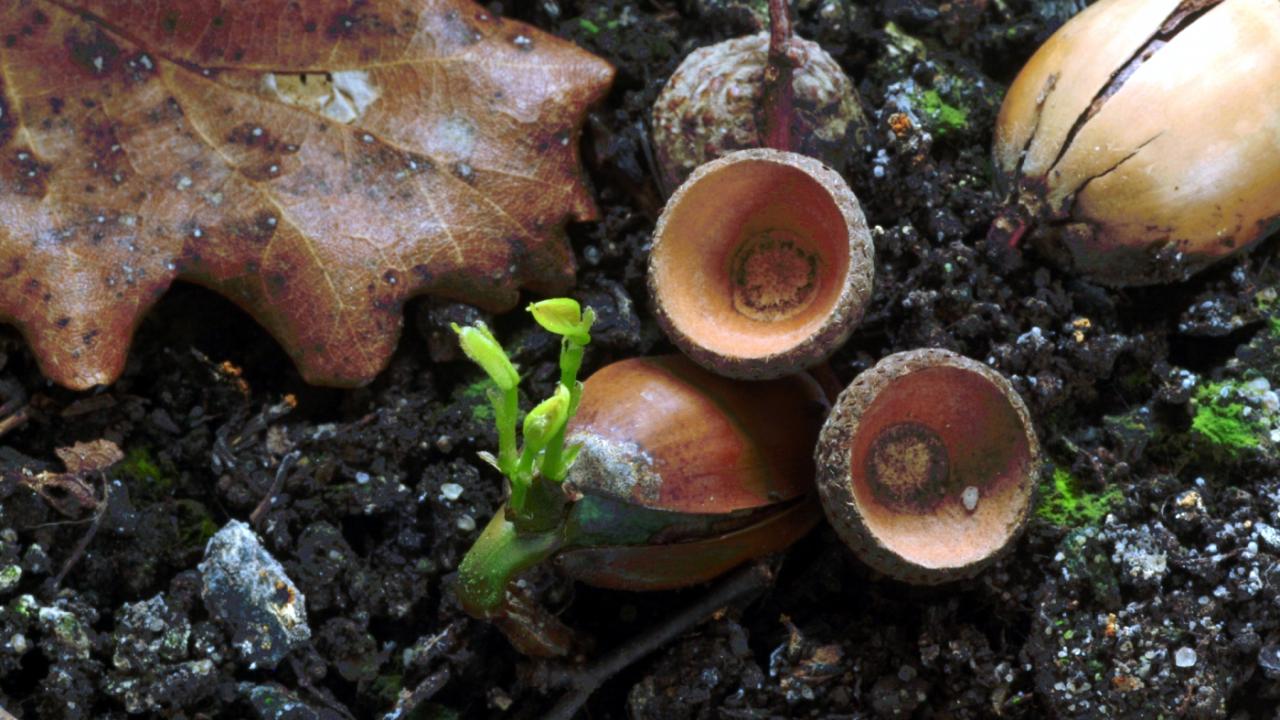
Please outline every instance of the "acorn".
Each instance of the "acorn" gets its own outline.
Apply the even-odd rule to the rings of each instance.
[[[585,382],[578,410],[567,431],[567,443],[580,447],[565,482],[570,501],[562,548],[553,558],[564,573],[594,586],[631,590],[656,590],[702,583],[750,559],[782,550],[809,531],[821,517],[814,489],[813,448],[829,404],[820,386],[806,374],[760,383],[745,383],[713,375],[679,355],[623,360],[600,369]]]
[[[1280,210],[1280,74],[1280,2],[1266,0],[1100,0],[1071,19],[1035,53],[1009,89],[997,121],[994,154],[1000,187],[1009,195],[1009,207],[992,228],[991,240],[1013,247],[1027,230],[1047,255],[1095,281],[1112,286],[1143,285],[1181,279],[1224,258],[1239,253],[1276,231]]]
[[[699,364],[719,374],[740,379],[777,378],[820,363],[840,346],[857,325],[872,291],[874,247],[859,202],[841,176],[818,161],[799,154],[768,149],[736,151],[700,167],[670,198],[656,225],[647,274],[658,323],[677,346]]]
[[[935,584],[974,576],[1010,548],[1026,522],[1041,464],[1040,447],[1026,407],[1007,380],[983,364],[949,351],[925,348],[891,355],[860,375],[840,394],[821,432],[817,450],[818,486],[826,516],[843,541],[867,564],[881,573],[910,583]]]
[[[765,146],[768,104],[764,100],[767,67],[769,63],[770,33],[764,32],[694,50],[685,58],[664,87],[654,105],[652,120],[654,148],[664,191],[679,186],[698,166],[736,150]],[[819,159],[833,167],[840,168],[850,153],[863,145],[868,126],[852,83],[836,61],[816,43],[794,36],[789,38],[790,58],[795,67],[791,79],[794,103],[787,148]]]

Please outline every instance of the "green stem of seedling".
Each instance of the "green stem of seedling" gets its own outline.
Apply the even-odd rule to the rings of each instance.
[[[532,304],[529,308],[539,324],[562,338],[560,362],[562,387],[524,416],[523,447],[519,449],[517,435],[519,375],[502,346],[482,322],[465,328],[455,326],[463,349],[491,378],[496,386],[489,392],[499,436],[498,469],[510,482],[510,498],[490,521],[460,563],[455,592],[464,610],[473,616],[493,621],[522,651],[555,656],[567,652],[572,633],[548,613],[510,587],[517,574],[549,558],[564,545],[566,498],[562,483],[577,451],[565,449],[565,425],[577,410],[582,388],[577,378],[595,314],[589,309],[582,311],[577,302],[565,297]]]
[[[503,614],[508,586],[519,573],[548,558],[561,546],[563,539],[558,530],[539,533],[522,532],[509,520],[504,506],[498,510],[464,557],[459,567],[455,593],[465,611],[477,618],[492,618]]]
[[[570,389],[570,418],[576,413],[581,394],[581,384],[576,380],[584,355],[585,345],[566,335],[562,340],[560,360],[561,376],[561,383]],[[564,460],[564,452],[566,427],[556,433],[546,449],[542,468],[544,476],[557,483],[562,482],[567,475],[568,467]]]
[[[500,396],[492,397],[499,442],[498,468],[503,475],[511,479],[514,475],[517,459],[517,452],[516,429],[519,411],[518,404],[518,390],[513,388],[508,391],[499,390]]]

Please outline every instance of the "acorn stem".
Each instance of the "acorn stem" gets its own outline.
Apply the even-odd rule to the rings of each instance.
[[[790,11],[790,0],[769,0],[770,36],[767,64],[765,68],[763,86],[764,140],[765,146],[782,151],[791,151],[793,147],[791,129],[794,112],[793,72],[800,62],[794,47]]]
[[[992,221],[988,231],[987,239],[989,245],[1002,251],[1015,251],[1027,232],[1036,224],[1032,211],[1019,199],[1007,204],[1000,210]]]

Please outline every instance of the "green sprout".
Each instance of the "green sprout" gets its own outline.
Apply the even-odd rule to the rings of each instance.
[[[559,298],[531,304],[527,309],[544,329],[561,337],[560,380],[553,394],[528,412],[521,427],[522,445],[517,442],[519,374],[499,342],[482,322],[466,327],[453,326],[465,354],[486,372],[493,384],[488,390],[499,441],[498,456],[483,452],[480,456],[497,469],[509,482],[510,494],[505,506],[496,514],[461,561],[455,593],[466,611],[474,616],[497,622],[518,645],[531,652],[546,646],[547,629],[557,622],[521,605],[510,587],[515,575],[553,555],[564,543],[564,510],[568,501],[562,484],[577,454],[577,447],[566,447],[566,426],[578,408],[583,386],[577,377],[596,314],[589,308],[584,311],[573,299]]]

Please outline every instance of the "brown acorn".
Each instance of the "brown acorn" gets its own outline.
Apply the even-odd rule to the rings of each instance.
[[[647,277],[658,321],[673,342],[700,365],[725,376],[744,379],[778,378],[820,363],[845,341],[861,318],[871,292],[874,267],[872,241],[858,201],[841,176],[818,161],[799,154],[768,149],[742,150],[701,166],[671,197],[656,226]]]
[[[567,431],[567,443],[580,447],[565,484],[574,497],[566,523],[564,548],[555,555],[556,564],[569,575],[593,585],[632,590],[651,590],[701,583],[749,559],[781,550],[810,530],[822,517],[816,498],[812,450],[829,404],[819,384],[805,374],[759,383],[747,383],[716,376],[679,355],[623,360],[600,369],[585,382],[580,406]]]
[[[826,515],[842,539],[867,565],[887,575],[915,584],[933,584],[974,576],[1010,547],[1027,520],[1041,463],[1039,444],[1025,405],[1006,379],[983,364],[946,350],[924,349],[890,355],[857,377],[840,395],[822,431],[817,451],[818,485]]]

